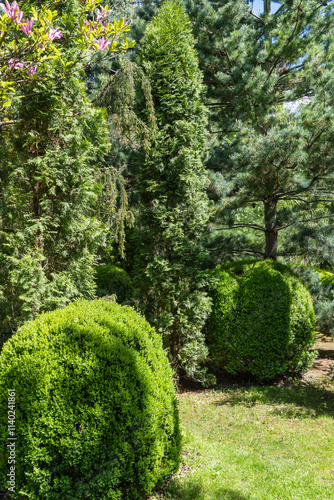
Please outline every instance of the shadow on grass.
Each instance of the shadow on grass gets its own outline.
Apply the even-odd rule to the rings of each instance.
[[[208,500],[208,498],[215,500],[249,500],[250,496],[244,496],[242,493],[222,487],[210,492],[208,497],[208,492],[203,490],[203,488],[200,484],[190,481],[178,488],[177,492],[168,494],[172,496],[165,496],[166,500],[168,499],[175,500]]]
[[[248,495],[246,496],[236,491],[234,491],[222,488],[216,492],[215,491],[215,496],[214,498],[218,500],[249,500],[250,497]]]
[[[221,406],[227,405],[232,406],[240,405],[241,406],[250,407],[262,404],[277,406],[272,413],[280,416],[289,418],[308,417],[329,416],[334,418],[334,390],[328,389],[322,385],[309,383],[305,385],[299,384],[282,387],[270,386],[266,387],[256,386],[246,388],[242,387],[227,390],[223,392],[224,398],[214,404]]]

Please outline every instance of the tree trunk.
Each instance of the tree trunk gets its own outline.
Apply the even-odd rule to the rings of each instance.
[[[172,367],[175,371],[176,374],[178,372],[179,364],[179,357],[180,339],[178,326],[175,320],[171,330],[171,343],[170,348],[172,360],[171,361]]]
[[[277,198],[271,198],[264,201],[264,207],[265,229],[265,237],[266,243],[265,248],[265,252],[264,259],[270,258],[277,261],[277,241],[278,237],[277,220]]]
[[[264,11],[265,13],[270,15],[271,13],[271,0],[264,0]]]
[[[264,14],[271,15],[271,0],[264,0]],[[268,42],[269,40],[270,46],[272,43],[272,39],[269,33],[265,27],[265,37]]]

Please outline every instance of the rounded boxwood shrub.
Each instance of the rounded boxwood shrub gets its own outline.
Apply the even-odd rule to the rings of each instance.
[[[14,499],[26,498],[40,500],[100,500],[141,499],[155,487],[161,485],[168,476],[178,468],[180,453],[180,435],[177,405],[171,370],[159,336],[146,320],[131,308],[100,299],[95,301],[80,301],[65,308],[41,315],[34,321],[27,323],[4,346],[0,358],[0,413],[1,419],[0,442],[0,489],[6,489],[9,470],[8,457],[8,390],[15,390],[15,462],[16,485]]]
[[[243,373],[253,374],[259,380],[269,380],[288,371],[296,374],[307,370],[316,355],[310,351],[315,341],[315,317],[311,298],[309,292],[302,282],[288,267],[271,260],[253,261],[241,261],[217,268],[214,273],[218,279],[212,293],[213,305],[212,312],[208,325],[208,343],[216,371],[223,370],[234,374]]]
[[[122,303],[128,300],[132,297],[133,287],[131,279],[126,271],[117,266],[109,264],[96,266],[96,274],[97,294],[99,297],[116,294],[118,302]]]

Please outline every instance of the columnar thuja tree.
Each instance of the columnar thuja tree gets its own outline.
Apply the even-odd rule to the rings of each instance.
[[[29,39],[37,34],[26,35],[18,24],[24,18],[18,6],[6,3],[6,12],[1,18],[6,27],[14,31],[13,42],[3,46],[6,76],[13,78],[13,93],[7,92],[10,101],[0,134],[0,334],[13,332],[25,321],[46,310],[62,307],[72,300],[81,297],[94,298],[94,268],[97,249],[103,238],[103,227],[93,215],[100,188],[96,184],[96,178],[108,149],[108,134],[103,111],[92,106],[86,94],[86,84],[83,78],[83,56],[89,52],[92,58],[96,51],[116,51],[112,30],[106,19],[106,10],[94,12],[93,21],[82,22],[82,6],[99,2],[73,2],[62,5],[61,17],[63,24],[48,26],[47,37],[56,33],[48,50],[55,52],[54,64],[36,59],[37,68],[34,74],[19,77],[14,71],[26,72],[25,47],[33,58],[37,45]],[[90,40],[88,46],[82,47],[79,34],[77,39],[68,32],[69,26],[65,20],[83,29],[83,38]],[[20,61],[20,66],[11,66],[9,55]],[[43,17],[39,17],[41,31],[45,31]],[[98,39],[90,39],[90,32],[101,35]],[[21,36],[26,36],[28,40],[20,45]],[[65,61],[70,62],[71,71],[67,71]],[[18,50],[14,55],[5,51]],[[16,33],[19,29],[20,33],[16,44]],[[88,34],[83,27],[88,26]],[[3,36],[6,41],[7,31]]]
[[[203,290],[208,278],[201,270],[201,238],[208,222],[208,202],[205,192],[208,182],[202,163],[205,144],[206,113],[201,100],[203,89],[189,18],[179,3],[172,0],[163,4],[158,14],[148,26],[141,45],[140,58],[143,69],[150,84],[155,115],[155,122],[146,121],[149,132],[144,163],[139,166],[139,182],[141,209],[138,225],[139,229],[137,279],[142,308],[147,316],[163,336],[169,348],[174,368],[184,367],[188,374],[198,375],[199,363],[207,354],[201,330],[207,317],[210,307],[209,299]],[[145,110],[141,115],[145,121]]]
[[[19,118],[14,127],[3,129],[1,136],[0,239],[0,327],[2,331],[14,331],[24,321],[34,317],[38,313],[66,305],[69,301],[79,297],[94,298],[93,269],[97,248],[102,239],[102,227],[92,214],[96,198],[94,172],[101,165],[107,149],[107,134],[102,113],[91,106],[85,93],[84,85],[75,74],[64,81],[62,87],[51,92],[37,85],[29,90],[33,98],[22,102],[18,109]]]

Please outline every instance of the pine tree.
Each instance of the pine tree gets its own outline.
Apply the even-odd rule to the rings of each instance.
[[[210,309],[210,301],[203,290],[208,280],[206,273],[201,270],[201,239],[208,222],[208,200],[205,192],[208,182],[203,166],[205,143],[206,112],[201,100],[203,89],[189,18],[179,3],[172,0],[163,4],[157,15],[148,26],[140,48],[140,61],[151,87],[156,124],[146,121],[150,131],[144,162],[138,168],[141,212],[137,224],[139,231],[137,237],[137,270],[136,279],[141,305],[146,315],[163,336],[169,349],[172,363],[175,369],[184,368],[188,375],[200,376],[199,364],[207,355],[202,329]]]
[[[279,230],[281,230],[286,251],[295,252],[306,246],[300,236],[315,237],[317,222],[321,205],[323,221],[332,219],[332,186],[333,174],[332,163],[333,125],[331,81],[332,77],[332,52],[333,2],[312,1],[282,1],[276,13],[271,13],[271,1],[264,1],[264,14],[257,16],[244,0],[197,1],[185,0],[198,42],[200,64],[208,90],[207,101],[210,111],[212,146],[208,165],[212,170],[212,191],[217,198],[224,193],[220,208],[217,229],[227,229],[229,240],[232,228],[240,230],[233,251],[240,252],[240,241],[247,242],[247,236],[254,231],[264,235],[265,245],[259,245],[259,239],[251,241],[250,252],[261,253],[266,258],[277,259]],[[293,103],[297,103],[298,109],[293,109]]]

